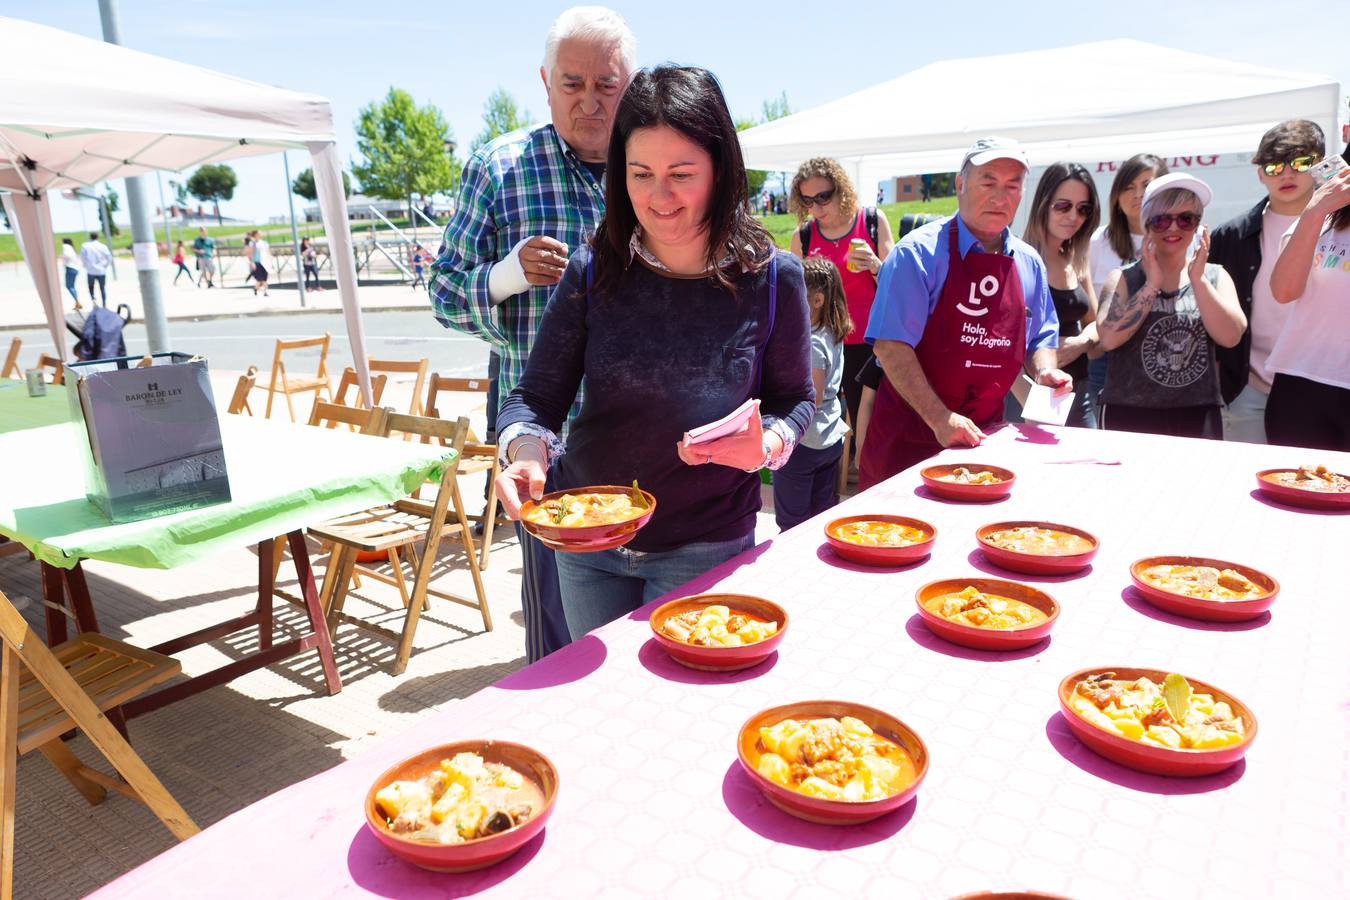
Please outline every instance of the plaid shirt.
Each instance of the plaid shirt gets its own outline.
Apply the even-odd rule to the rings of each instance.
[[[499,388],[502,399],[519,383],[553,286],[534,286],[494,307],[488,292],[490,266],[507,256],[520,239],[540,235],[556,238],[573,251],[593,233],[603,213],[603,188],[560,137],[552,124],[502,135],[472,155],[463,170],[457,209],[447,226],[428,288],[435,316],[444,325],[485,339],[501,357]]]

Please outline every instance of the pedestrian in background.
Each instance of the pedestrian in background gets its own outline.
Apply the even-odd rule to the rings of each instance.
[[[317,262],[317,252],[309,238],[302,238],[300,251],[304,277],[305,290],[322,291]]]
[[[197,281],[199,287],[204,279],[208,288],[213,288],[216,268],[215,258],[216,250],[216,244],[213,238],[209,236],[205,227],[200,227],[198,236],[193,240],[193,250],[197,258],[199,274]]]
[[[107,306],[106,285],[106,274],[113,261],[110,249],[100,241],[98,233],[90,232],[88,240],[81,246],[80,259],[87,276],[87,285],[92,305],[95,299],[95,286],[97,286],[102,305]]]
[[[262,238],[260,230],[255,229],[252,233],[251,258],[253,267],[254,289],[255,297],[261,288],[263,296],[269,296],[268,286],[270,257],[270,248],[267,241]]]
[[[66,288],[74,300],[76,309],[80,309],[81,307],[76,285],[79,272],[79,264],[80,258],[75,249],[72,239],[63,237],[61,259],[64,269],[64,278]]]
[[[186,273],[189,278],[189,282],[195,284],[194,277],[191,271],[186,267],[185,260],[185,249],[184,242],[180,240],[177,242],[172,260],[177,266],[173,280],[173,285],[176,285],[180,276]]]

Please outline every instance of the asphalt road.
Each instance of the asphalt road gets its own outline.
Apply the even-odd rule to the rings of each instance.
[[[332,335],[328,359],[330,372],[336,376],[352,359],[343,318],[340,314],[292,315],[253,316],[169,323],[172,349],[204,356],[213,369],[223,371],[245,370],[249,365],[257,365],[261,374],[270,371],[275,340],[319,336],[326,332]],[[368,354],[375,359],[430,359],[431,370],[455,377],[486,375],[488,368],[488,344],[441,325],[428,313],[367,311],[363,314]],[[21,364],[27,366],[36,361],[37,352],[50,349],[50,339],[45,329],[0,332],[0,344],[7,348],[11,335],[22,338]],[[126,330],[127,353],[138,356],[148,350],[144,326],[134,321]],[[318,351],[293,352],[295,358],[315,359]],[[71,347],[76,339],[69,337]]]

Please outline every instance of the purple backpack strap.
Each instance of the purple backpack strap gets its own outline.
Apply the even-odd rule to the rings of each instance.
[[[776,318],[777,266],[776,250],[771,257],[768,269],[768,285],[769,289],[768,308],[768,326],[764,346],[756,356],[755,363],[755,380],[754,395],[759,395],[761,392],[763,376],[763,359],[773,332]]]

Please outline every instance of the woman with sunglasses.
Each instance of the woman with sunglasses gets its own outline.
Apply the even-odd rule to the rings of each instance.
[[[1049,290],[1059,319],[1058,367],[1073,377],[1074,401],[1066,425],[1097,428],[1095,411],[1088,397],[1088,352],[1096,347],[1098,340],[1096,325],[1097,302],[1088,267],[1089,242],[1100,218],[1096,189],[1090,173],[1080,164],[1059,162],[1049,166],[1042,175],[1036,189],[1023,239],[1039,253],[1047,268]]]
[[[576,250],[548,303],[521,382],[505,399],[498,415],[499,443],[508,464],[494,484],[508,514],[517,519],[521,500],[554,489],[637,482],[659,501],[650,522],[624,547],[598,552],[556,554],[561,600],[573,640],[688,581],[750,547],[761,502],[760,468],[780,469],[812,421],[815,406],[810,361],[810,318],[801,261],[779,250],[747,207],[745,171],[733,123],[716,77],[704,69],[663,66],[637,72],[617,105],[608,148],[605,214],[589,244]],[[698,445],[681,441],[684,433],[732,413],[755,397],[746,430]],[[584,398],[563,445],[558,437],[584,380]]]
[[[1267,363],[1275,374],[1265,413],[1266,431],[1272,443],[1350,452],[1350,311],[1346,310],[1350,293],[1350,170],[1345,170],[1319,187],[1291,230],[1270,277],[1271,292],[1277,302],[1294,306]]]
[[[851,423],[857,425],[861,390],[854,380],[871,355],[871,347],[863,340],[876,291],[876,278],[882,263],[894,245],[893,233],[885,214],[879,209],[862,209],[852,182],[837,161],[829,158],[813,158],[802,163],[792,179],[789,195],[789,209],[803,225],[791,236],[790,251],[799,257],[820,256],[833,262],[841,275],[853,329],[844,340],[844,366],[841,384]]]
[[[1138,261],[1110,273],[1104,286],[1097,325],[1102,346],[1110,352],[1106,384],[1102,394],[1102,427],[1107,429],[1217,439],[1222,439],[1221,400],[1215,346],[1236,346],[1247,327],[1231,277],[1219,266],[1208,263],[1210,239],[1207,228],[1199,229],[1203,211],[1213,197],[1208,185],[1193,176],[1177,172],[1153,180],[1145,191],[1140,214],[1147,231]],[[1199,228],[1194,254],[1187,252]]]
[[[1168,174],[1168,166],[1160,157],[1149,153],[1139,153],[1124,161],[1113,179],[1106,208],[1106,222],[1092,236],[1089,253],[1089,264],[1092,285],[1099,302],[1103,296],[1103,284],[1112,272],[1138,259],[1144,233],[1141,217],[1141,209],[1144,192],[1153,179]],[[1094,409],[1099,409],[1101,392],[1106,381],[1107,359],[1099,353],[1089,358],[1089,394]]]

